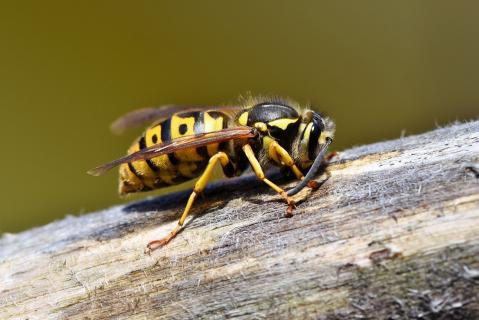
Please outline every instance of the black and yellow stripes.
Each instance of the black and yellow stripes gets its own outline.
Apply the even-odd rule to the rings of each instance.
[[[146,160],[135,161],[131,163],[125,164],[120,167],[120,194],[150,190],[180,183],[199,176],[210,158],[228,145],[211,144],[207,146],[176,152]],[[128,149],[128,154],[184,136],[225,129],[229,120],[226,114],[216,111],[195,111],[174,114],[169,118],[148,128],[140,138]]]
[[[171,141],[171,121],[170,119],[166,119],[166,120],[157,125],[156,127],[160,127],[159,128],[161,132],[161,136],[160,134],[161,139],[160,143]],[[179,161],[175,156],[173,153],[171,153],[167,155],[167,156],[172,165],[176,165],[180,162]],[[149,129],[147,129],[148,133]]]

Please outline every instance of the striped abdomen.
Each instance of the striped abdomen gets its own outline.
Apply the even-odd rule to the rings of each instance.
[[[202,147],[195,148],[156,157],[149,160],[134,161],[134,162],[120,165],[120,181],[119,190],[120,194],[151,190],[180,183],[199,176],[205,167],[210,157],[220,150],[218,143]],[[140,138],[128,149],[128,154],[135,152],[150,146],[163,143],[179,137],[201,133],[221,130],[227,126],[229,119],[226,114],[216,111],[196,111],[194,112],[178,113],[167,119],[148,128]]]

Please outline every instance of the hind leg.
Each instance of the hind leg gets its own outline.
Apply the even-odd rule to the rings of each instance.
[[[165,245],[175,237],[180,230],[181,230],[185,220],[189,213],[194,202],[197,197],[205,188],[207,184],[211,177],[214,168],[218,161],[219,161],[224,170],[230,167],[231,163],[226,153],[222,152],[219,152],[210,158],[209,162],[206,168],[196,183],[194,187],[193,191],[190,195],[185,208],[177,224],[173,230],[165,237],[161,239],[152,241],[148,243],[147,248],[148,251],[152,251],[160,247]]]

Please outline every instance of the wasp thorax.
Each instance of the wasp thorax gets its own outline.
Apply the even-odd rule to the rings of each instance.
[[[318,155],[321,148],[326,142],[329,139],[333,138],[335,126],[333,122],[328,118],[323,118],[320,114],[310,110],[306,110],[302,116],[302,121],[300,125],[296,144],[297,152],[297,159],[300,166],[304,169],[310,167],[311,165]]]

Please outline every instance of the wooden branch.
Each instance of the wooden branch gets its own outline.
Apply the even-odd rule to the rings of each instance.
[[[428,133],[346,150],[336,157],[323,176],[324,184],[299,205],[293,218],[284,218],[286,206],[278,197],[251,177],[217,183],[206,191],[207,200],[199,201],[193,212],[197,215],[170,244],[149,256],[144,254],[145,243],[164,235],[175,226],[178,213],[184,205],[188,192],[175,193],[78,217],[69,216],[63,220],[17,234],[6,234],[0,240],[0,319],[84,319],[117,318],[140,319],[163,318],[322,318],[326,319],[375,318],[420,318],[424,319],[479,318],[479,181],[478,176],[479,150],[479,121],[445,127]]]

